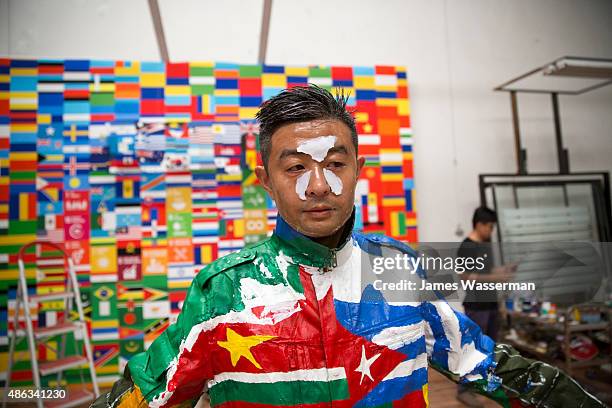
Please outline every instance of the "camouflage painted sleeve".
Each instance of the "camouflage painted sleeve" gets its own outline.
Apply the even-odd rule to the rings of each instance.
[[[495,358],[497,365],[494,373],[503,380],[497,393],[488,396],[497,401],[503,406],[514,406],[513,401],[520,401],[521,406],[527,406],[551,408],[573,407],[580,408],[606,408],[605,404],[589,393],[574,380],[560,369],[540,361],[529,359],[522,356],[512,347],[504,344],[498,344],[495,348]]]

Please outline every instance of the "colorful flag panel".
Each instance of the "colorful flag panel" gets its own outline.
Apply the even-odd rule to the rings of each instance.
[[[314,83],[335,93],[344,92],[350,95],[348,104],[356,119],[360,152],[367,160],[356,190],[357,228],[371,233],[383,233],[407,241],[417,241],[416,207],[413,174],[413,151],[407,74],[405,68],[392,66],[348,67],[245,65],[207,62],[171,63],[127,61],[37,60],[0,59],[0,316],[0,368],[7,365],[9,317],[13,316],[17,277],[16,253],[23,244],[40,238],[61,244],[73,259],[88,308],[88,326],[91,332],[96,369],[104,385],[111,385],[130,356],[145,349],[178,316],[188,285],[200,269],[216,258],[267,237],[275,226],[276,208],[256,179],[254,169],[260,162],[257,143],[258,126],[253,119],[261,103],[286,88]],[[26,271],[32,293],[45,293],[55,276],[28,261]],[[61,307],[40,308],[36,322],[51,323],[60,317]],[[26,363],[16,368],[15,377],[24,384],[31,380]],[[20,357],[27,356],[20,347]]]

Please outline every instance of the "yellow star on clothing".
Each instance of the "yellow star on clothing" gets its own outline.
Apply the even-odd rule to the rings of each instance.
[[[219,341],[217,342],[219,346],[224,348],[230,352],[232,365],[235,367],[241,356],[244,357],[255,365],[258,369],[262,369],[261,365],[256,361],[250,350],[253,347],[277,336],[256,335],[243,337],[230,328],[227,328],[226,333],[227,341]]]

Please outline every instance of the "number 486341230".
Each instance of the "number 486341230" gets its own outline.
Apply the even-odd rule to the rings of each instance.
[[[66,397],[66,390],[62,389],[10,389],[8,392],[8,397],[12,399],[62,399]]]

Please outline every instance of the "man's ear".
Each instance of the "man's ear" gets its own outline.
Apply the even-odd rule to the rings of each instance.
[[[255,171],[257,177],[263,187],[268,193],[271,197],[273,197],[272,193],[272,189],[270,183],[270,179],[268,174],[264,166],[256,166]]]
[[[358,158],[357,161],[358,168],[357,169],[357,176],[359,176],[360,175],[365,163],[365,158],[362,156]]]

